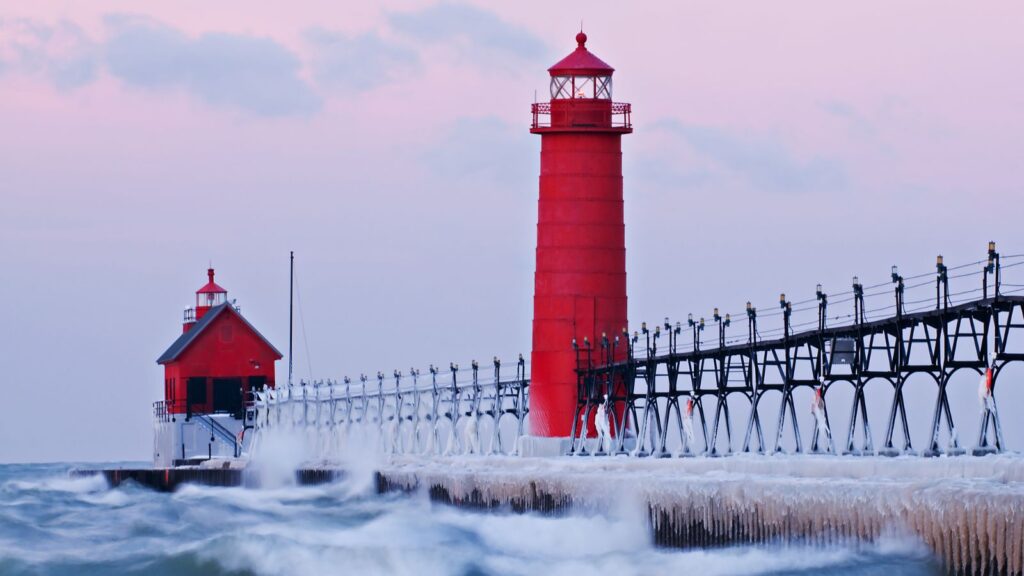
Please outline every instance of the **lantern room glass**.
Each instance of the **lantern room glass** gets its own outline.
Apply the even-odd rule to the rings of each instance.
[[[610,76],[554,76],[551,79],[550,92],[552,99],[591,99],[612,100],[612,80]]]
[[[226,292],[210,292],[208,293],[198,293],[196,297],[196,307],[212,307],[217,306],[226,302]]]

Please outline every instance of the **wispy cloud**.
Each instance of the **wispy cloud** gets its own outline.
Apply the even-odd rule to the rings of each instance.
[[[878,136],[877,130],[875,124],[869,120],[866,116],[850,104],[835,100],[828,100],[820,103],[820,108],[829,115],[843,122],[847,127],[849,134],[853,137],[860,139],[865,139],[876,140]]]
[[[532,136],[527,131],[495,117],[460,117],[443,134],[442,138],[425,156],[426,163],[434,172],[443,177],[458,180],[476,181],[483,179],[505,186],[528,186],[534,170],[535,157],[530,140]]]
[[[387,42],[374,32],[353,36],[320,28],[315,28],[306,32],[305,37],[314,49],[312,64],[315,77],[319,85],[329,88],[338,88],[359,91],[368,90],[396,79],[401,75],[409,72],[418,61],[417,54],[412,50]]]
[[[832,191],[845,188],[847,180],[843,165],[835,159],[819,156],[800,158],[785,146],[780,140],[760,135],[740,135],[722,128],[689,124],[673,120],[662,120],[654,124],[654,129],[671,135],[682,140],[692,152],[699,156],[712,171],[723,175],[740,179],[747,185],[765,191],[778,193],[799,192]]]
[[[462,54],[472,57],[484,52],[489,53],[496,52],[534,61],[541,59],[546,55],[547,47],[541,39],[525,28],[506,21],[494,13],[474,6],[444,2],[416,11],[390,14],[390,22],[393,28],[402,33],[421,41],[437,43],[454,43]]]
[[[110,73],[128,84],[154,89],[167,88],[183,89],[215,106],[236,107],[258,115],[279,116],[310,113],[320,108],[320,99],[300,76],[300,60],[291,52],[271,39],[226,33],[209,33],[193,38],[160,22],[144,17],[113,15],[105,19],[111,34],[104,50]]]
[[[66,90],[85,85],[93,81],[99,67],[99,56],[97,47],[78,26],[68,20],[62,20],[53,25],[28,19],[0,19],[0,72],[13,71],[44,76],[59,89]]]

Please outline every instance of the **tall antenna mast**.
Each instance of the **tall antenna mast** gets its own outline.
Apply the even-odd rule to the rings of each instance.
[[[287,382],[289,387],[292,385],[293,363],[293,319],[294,297],[294,251],[290,251],[290,275],[289,298],[289,336],[288,359],[288,378]]]

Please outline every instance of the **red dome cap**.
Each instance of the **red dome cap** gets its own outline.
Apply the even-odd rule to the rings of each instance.
[[[208,268],[208,283],[201,288],[196,292],[197,294],[216,293],[226,293],[227,291],[214,282],[214,268]]]
[[[612,67],[586,49],[585,44],[587,40],[587,35],[581,31],[576,36],[578,47],[570,54],[548,69],[551,76],[610,76],[615,71]]]

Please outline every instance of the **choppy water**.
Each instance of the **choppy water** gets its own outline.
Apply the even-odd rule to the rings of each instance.
[[[653,548],[641,515],[544,517],[533,515],[471,513],[429,503],[423,496],[373,495],[367,487],[342,483],[327,486],[266,489],[187,487],[168,495],[133,486],[110,491],[100,478],[70,479],[67,465],[0,465],[0,574],[136,574],[154,576],[169,574],[252,575],[303,574],[529,575],[632,574],[768,575],[829,573],[839,575],[935,574],[939,572],[919,543],[897,539],[857,549],[849,548],[818,549],[799,546],[748,547],[683,552]]]

